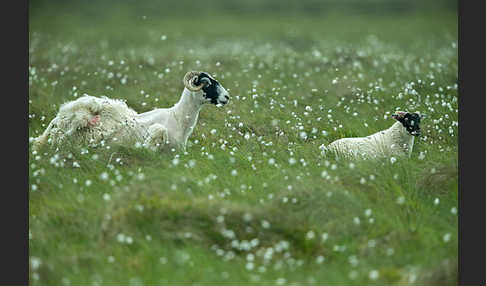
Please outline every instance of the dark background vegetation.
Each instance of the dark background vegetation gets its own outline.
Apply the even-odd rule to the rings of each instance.
[[[35,16],[38,13],[50,12],[51,9],[60,10],[66,13],[73,12],[82,12],[87,15],[103,17],[103,13],[107,10],[116,9],[123,6],[130,6],[133,12],[140,13],[149,16],[166,16],[211,14],[215,16],[219,14],[250,14],[254,15],[283,14],[289,15],[296,14],[305,14],[316,17],[321,17],[333,12],[356,14],[387,15],[429,11],[434,12],[448,11],[457,12],[457,1],[451,0],[301,0],[297,1],[287,0],[217,0],[195,1],[190,0],[162,1],[111,0],[34,0],[29,2],[31,15]]]

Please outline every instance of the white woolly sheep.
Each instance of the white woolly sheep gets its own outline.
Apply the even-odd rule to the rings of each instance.
[[[397,121],[389,128],[385,130],[377,132],[367,137],[356,137],[339,139],[331,143],[327,146],[323,145],[319,147],[324,155],[329,152],[334,152],[338,158],[359,159],[363,159],[394,156],[406,156],[410,157],[413,147],[415,136],[420,136],[420,121],[422,117],[421,114],[398,111],[392,115]]]
[[[68,140],[77,144],[96,144],[109,140],[116,143],[128,146],[132,146],[138,142],[153,150],[171,149],[181,147],[185,150],[188,137],[190,136],[197,121],[199,112],[205,103],[210,103],[220,106],[225,105],[229,100],[229,94],[216,80],[207,73],[193,71],[186,73],[183,80],[184,88],[180,99],[172,108],[160,108],[139,114],[120,100],[86,95],[76,100],[66,103],[61,106],[57,115],[50,123],[42,135],[34,139],[33,146],[35,151],[47,142],[49,137],[52,145],[60,147]]]

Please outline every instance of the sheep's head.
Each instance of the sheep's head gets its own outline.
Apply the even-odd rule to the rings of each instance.
[[[196,92],[201,91],[203,102],[211,103],[217,105],[224,105],[228,103],[229,99],[229,95],[222,85],[210,75],[205,72],[191,71],[185,74],[184,81],[184,86],[191,91]]]
[[[423,116],[416,112],[412,113],[400,111],[398,111],[392,115],[394,119],[395,119],[401,123],[411,135],[415,136],[419,136],[420,134],[420,123],[421,119]]]

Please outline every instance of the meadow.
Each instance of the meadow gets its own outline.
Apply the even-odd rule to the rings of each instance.
[[[156,153],[142,148],[107,145],[95,148],[76,146],[60,150],[46,148],[29,154],[29,285],[295,285],[457,285],[458,249],[458,71],[457,13],[424,11],[377,16],[330,13],[322,16],[270,14],[266,16],[227,14],[191,16],[143,14],[124,9],[102,16],[87,16],[75,9],[59,12],[47,9],[29,13],[29,138],[39,136],[62,104],[85,94],[123,99],[139,113],[176,104],[183,89],[182,78],[188,70],[208,71],[230,92],[231,100],[225,107],[204,106],[185,152]],[[397,110],[420,111],[425,117],[411,157],[355,162],[321,156],[319,147],[341,137],[365,136],[393,125],[392,113]]]

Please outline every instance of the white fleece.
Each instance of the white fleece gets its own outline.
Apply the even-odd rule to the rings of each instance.
[[[342,138],[333,142],[327,146],[321,145],[320,149],[325,153],[330,152],[334,152],[337,156],[352,159],[363,159],[394,156],[410,156],[412,151],[414,140],[414,136],[408,133],[407,131],[400,122],[395,122],[391,127],[385,130],[377,132],[369,136],[363,137]]]
[[[208,99],[204,98],[203,91],[191,91],[184,87],[181,98],[172,108],[161,108],[139,114],[127,106],[123,101],[104,97],[84,96],[76,100],[66,103],[61,106],[57,115],[50,123],[42,135],[34,139],[34,148],[37,149],[47,142],[49,137],[52,145],[60,146],[68,140],[77,144],[98,144],[103,140],[125,145],[132,146],[138,142],[152,149],[176,148],[181,147],[185,149],[187,140],[197,122],[199,112],[203,104],[207,103]]]

